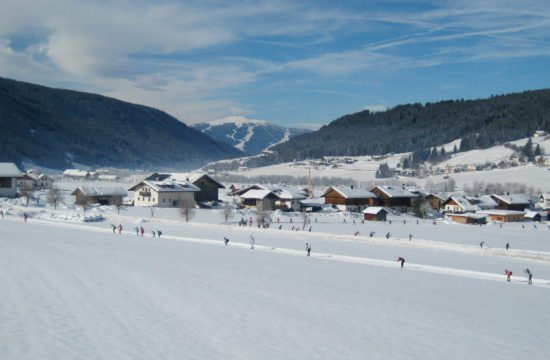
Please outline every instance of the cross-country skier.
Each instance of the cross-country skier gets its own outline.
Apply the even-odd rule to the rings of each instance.
[[[153,230],[152,232],[151,230],[152,236],[154,239],[156,236],[156,232]]]
[[[409,241],[413,240],[412,239],[412,234],[409,234]]]
[[[26,212],[23,214],[24,218],[24,222],[28,222],[27,221],[28,216]]]
[[[141,236],[144,236],[144,229],[141,225],[140,230]]]
[[[136,236],[139,236],[139,229],[140,228],[136,227],[135,226]]]
[[[119,224],[118,228],[118,232],[120,236],[121,235],[123,228],[121,224]]]
[[[307,256],[310,256],[311,251],[311,247],[307,242],[306,245]]]
[[[507,269],[506,269],[504,271],[505,276],[506,275],[508,283],[509,282],[511,281],[512,271]]]
[[[4,211],[2,210],[0,210],[0,214],[3,219],[4,217]]]
[[[386,234],[386,238],[389,239],[391,235],[389,232]]]
[[[401,263],[401,268],[403,268],[405,261],[405,259],[401,257],[398,257],[397,260],[398,261]]]
[[[530,284],[531,286],[532,282],[532,274],[529,268],[527,268],[525,269],[525,273],[527,273],[528,277],[528,284]]]
[[[506,250],[509,250],[510,245],[508,241],[505,246]]]
[[[113,233],[114,235],[116,231],[117,226],[116,228],[116,225],[112,224],[111,225]]]
[[[358,236],[359,235],[359,231],[356,231],[354,234],[354,236]]]
[[[250,239],[251,249],[254,249],[254,244],[255,240],[253,236],[254,235],[250,235]]]
[[[481,249],[482,248],[483,248],[484,245],[484,241],[481,241],[479,245]]]
[[[159,230],[157,230],[158,239],[159,238],[160,238],[162,234],[163,233]]]
[[[225,246],[227,246],[229,241],[230,240],[226,237],[224,237],[224,242]]]
[[[308,231],[311,232],[312,231],[312,227],[310,226]]]

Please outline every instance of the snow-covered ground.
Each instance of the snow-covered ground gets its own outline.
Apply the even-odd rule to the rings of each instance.
[[[71,206],[26,208],[14,201],[0,203],[7,215],[0,220],[0,359],[365,359],[548,359],[550,348],[547,338],[550,296],[550,230],[546,224],[513,224],[476,226],[418,221],[408,216],[393,216],[389,223],[362,223],[359,219],[340,213],[315,214],[302,232],[291,229],[302,226],[301,214],[275,213],[270,229],[237,226],[238,219],[254,217],[253,213],[242,211],[225,224],[220,210],[199,210],[191,221],[185,224],[176,209],[129,208],[118,213],[110,207],[96,207],[86,213],[99,216],[105,221],[82,223],[82,210]],[[528,286],[524,268],[529,267],[534,274],[534,285]],[[504,268],[514,271],[511,283],[505,281]],[[124,226],[121,236],[112,232],[111,224]],[[312,257],[306,257],[305,242],[312,244]],[[136,236],[134,228],[144,226],[145,236]],[[152,230],[162,230],[161,239],[151,237]],[[395,259],[400,256],[406,259],[403,270]],[[255,239],[255,249],[250,249],[250,235]],[[26,224],[21,216],[25,211],[30,216]],[[508,241],[512,247],[507,252],[503,247]],[[231,239],[224,247],[223,236]]]

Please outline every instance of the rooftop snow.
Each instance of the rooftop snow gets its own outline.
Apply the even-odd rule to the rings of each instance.
[[[14,163],[0,163],[0,177],[19,177],[23,175],[23,174],[19,169]]]

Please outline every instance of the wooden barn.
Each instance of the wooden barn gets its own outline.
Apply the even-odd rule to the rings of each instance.
[[[107,205],[116,204],[122,204],[122,200],[127,194],[126,190],[120,186],[104,187],[80,186],[76,189],[75,189],[71,195],[75,196],[75,203],[80,204],[84,203],[95,204]]]
[[[351,188],[344,188],[330,187],[320,196],[325,198],[325,204],[329,204],[340,210],[345,211],[359,212],[368,207],[378,205],[378,200],[376,195],[370,191]]]
[[[406,209],[412,207],[412,199],[416,197],[417,195],[404,188],[400,187],[388,186],[377,186],[371,190],[379,199],[379,205],[388,208],[395,208]]]
[[[487,215],[482,214],[470,213],[451,213],[453,214],[448,214],[447,217],[453,222],[463,224],[485,224],[486,222]]]
[[[491,198],[498,204],[496,209],[503,210],[507,210],[522,211],[530,207],[531,204],[529,199],[525,195],[521,194],[512,194],[510,195],[491,195]]]
[[[444,202],[447,200],[448,196],[441,194],[433,193],[431,193],[426,196],[426,200],[429,204],[432,209],[435,210],[440,210],[443,206]]]
[[[386,209],[382,207],[368,207],[362,211],[363,215],[363,219],[367,221],[386,221],[387,216],[389,212]]]
[[[524,217],[525,213],[523,211],[507,210],[500,210],[487,210],[479,211],[475,214],[485,214],[490,221],[501,222],[517,222],[524,221]]]

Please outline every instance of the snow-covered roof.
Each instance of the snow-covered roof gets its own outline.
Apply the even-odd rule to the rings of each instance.
[[[486,216],[488,215],[484,214],[477,212],[479,213],[463,213],[465,214],[459,213],[460,214],[455,213],[449,214],[450,216],[457,217],[462,217],[474,219],[478,220],[481,219],[488,217]]]
[[[201,189],[192,183],[180,181],[173,181],[169,180],[159,181],[153,181],[145,180],[134,186],[129,189],[130,191],[134,191],[140,187],[144,186],[148,186],[157,192],[194,192],[201,191]]]
[[[263,199],[269,195],[269,194],[273,194],[271,190],[260,190],[252,189],[240,195],[241,198],[246,199]]]
[[[328,188],[321,197],[325,197],[327,193],[333,190],[339,193],[345,198],[350,199],[373,198],[377,197],[375,194],[369,191],[361,189],[343,188],[333,187]]]
[[[29,173],[24,173],[22,176],[23,179],[28,179],[36,181],[38,180],[38,178],[35,174]]]
[[[0,177],[18,177],[22,176],[22,173],[17,166],[13,163],[0,163]]]
[[[436,197],[441,200],[444,201],[448,199],[449,198],[448,194],[444,193],[430,193],[426,196],[431,196]]]
[[[498,205],[496,201],[488,195],[482,195],[484,196],[472,198],[472,201],[481,209],[489,209],[496,208]]]
[[[287,189],[279,189],[271,191],[276,195],[279,199],[286,200],[300,200],[305,199],[307,198],[306,194],[300,191],[291,190]]]
[[[533,219],[538,216],[545,216],[545,214],[542,214],[536,211],[525,211],[524,217],[529,219]]]
[[[526,195],[520,194],[513,194],[509,195],[492,195],[492,197],[496,198],[507,204],[511,205],[516,204],[530,204],[530,200],[529,199]]]
[[[68,169],[63,172],[64,177],[65,176],[80,177],[85,177],[90,174],[89,173],[88,171],[85,171],[77,169]]]
[[[451,196],[446,202],[450,201],[448,200],[453,200],[459,207],[463,209],[463,211],[477,211],[481,209],[480,207],[476,205],[472,205],[466,197],[458,195],[454,195],[456,196]]]
[[[206,173],[194,172],[190,172],[188,173],[172,173],[170,174],[170,178],[171,180],[180,181],[188,181],[192,183],[194,183],[198,180],[203,177],[206,177],[217,184],[219,188],[225,189],[224,188],[226,187],[218,181],[216,180]]]
[[[118,179],[118,176],[116,175],[111,175],[101,174],[103,175],[99,175],[98,178],[100,180],[114,180]]]
[[[412,193],[408,190],[401,187],[385,186],[377,186],[372,190],[377,189],[379,189],[389,197],[391,198],[408,197],[415,197],[416,195]]]
[[[381,207],[368,207],[362,211],[362,213],[369,214],[377,214],[382,211],[384,211],[387,213],[389,213],[385,208]]]
[[[522,211],[508,210],[502,210],[497,209],[493,210],[482,210],[475,212],[479,214],[496,215],[524,215],[524,212]]]
[[[80,186],[76,189],[75,189],[71,195],[75,195],[78,189],[85,195],[88,196],[127,196],[127,191],[120,186],[103,187],[87,186]]]

